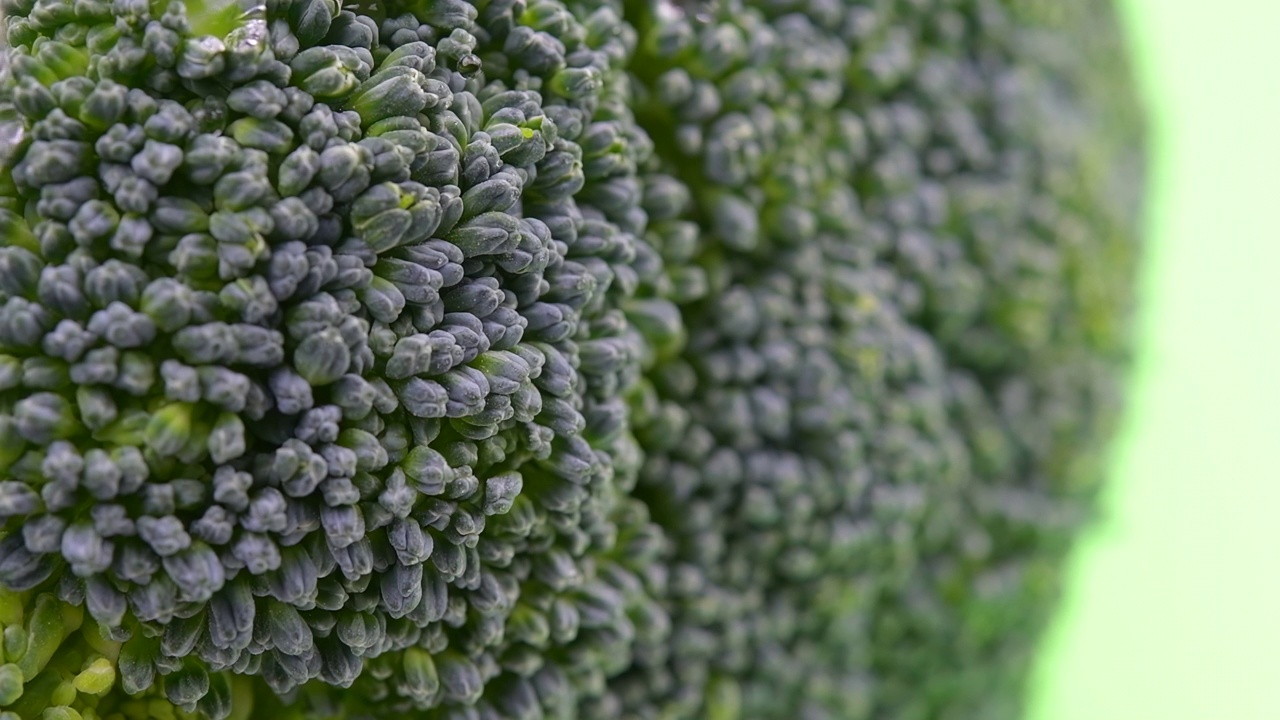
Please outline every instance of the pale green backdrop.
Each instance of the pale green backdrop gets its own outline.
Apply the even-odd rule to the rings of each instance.
[[[1154,125],[1150,239],[1142,293],[1141,349],[1125,436],[1119,446],[1101,520],[1075,556],[1067,595],[1037,668],[1029,720],[1280,720],[1280,0],[1126,0],[1123,6]]]

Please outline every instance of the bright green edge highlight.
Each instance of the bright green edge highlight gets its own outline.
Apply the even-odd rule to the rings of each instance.
[[[1280,209],[1280,6],[1276,0],[1129,0],[1123,3],[1138,72],[1153,124],[1148,247],[1142,282],[1138,361],[1132,380],[1129,411],[1097,525],[1082,542],[1072,562],[1063,602],[1036,671],[1028,720],[1275,720],[1280,717]]]

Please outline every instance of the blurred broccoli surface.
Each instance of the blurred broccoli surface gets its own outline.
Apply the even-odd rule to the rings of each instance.
[[[399,717],[433,720],[998,720],[1017,716],[1030,655],[1057,593],[1062,559],[1090,509],[1121,398],[1142,192],[1142,135],[1114,13],[1107,0],[386,0],[0,0],[0,716],[0,720],[306,720]]]

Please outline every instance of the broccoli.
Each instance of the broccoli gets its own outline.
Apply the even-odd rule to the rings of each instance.
[[[1030,653],[1058,589],[1060,562],[1092,504],[1125,370],[1142,176],[1141,124],[1108,0],[383,0],[0,0],[5,46],[0,53],[0,720],[422,717],[434,720],[834,720],[1016,717]]]

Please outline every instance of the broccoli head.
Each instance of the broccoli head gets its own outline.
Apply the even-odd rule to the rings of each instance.
[[[634,0],[0,0],[0,712],[0,720],[423,718],[433,720],[810,720],[1014,717],[1029,656],[1056,592],[1062,556],[1090,508],[1125,366],[1141,185],[1141,133],[1110,3],[1105,0]]]

